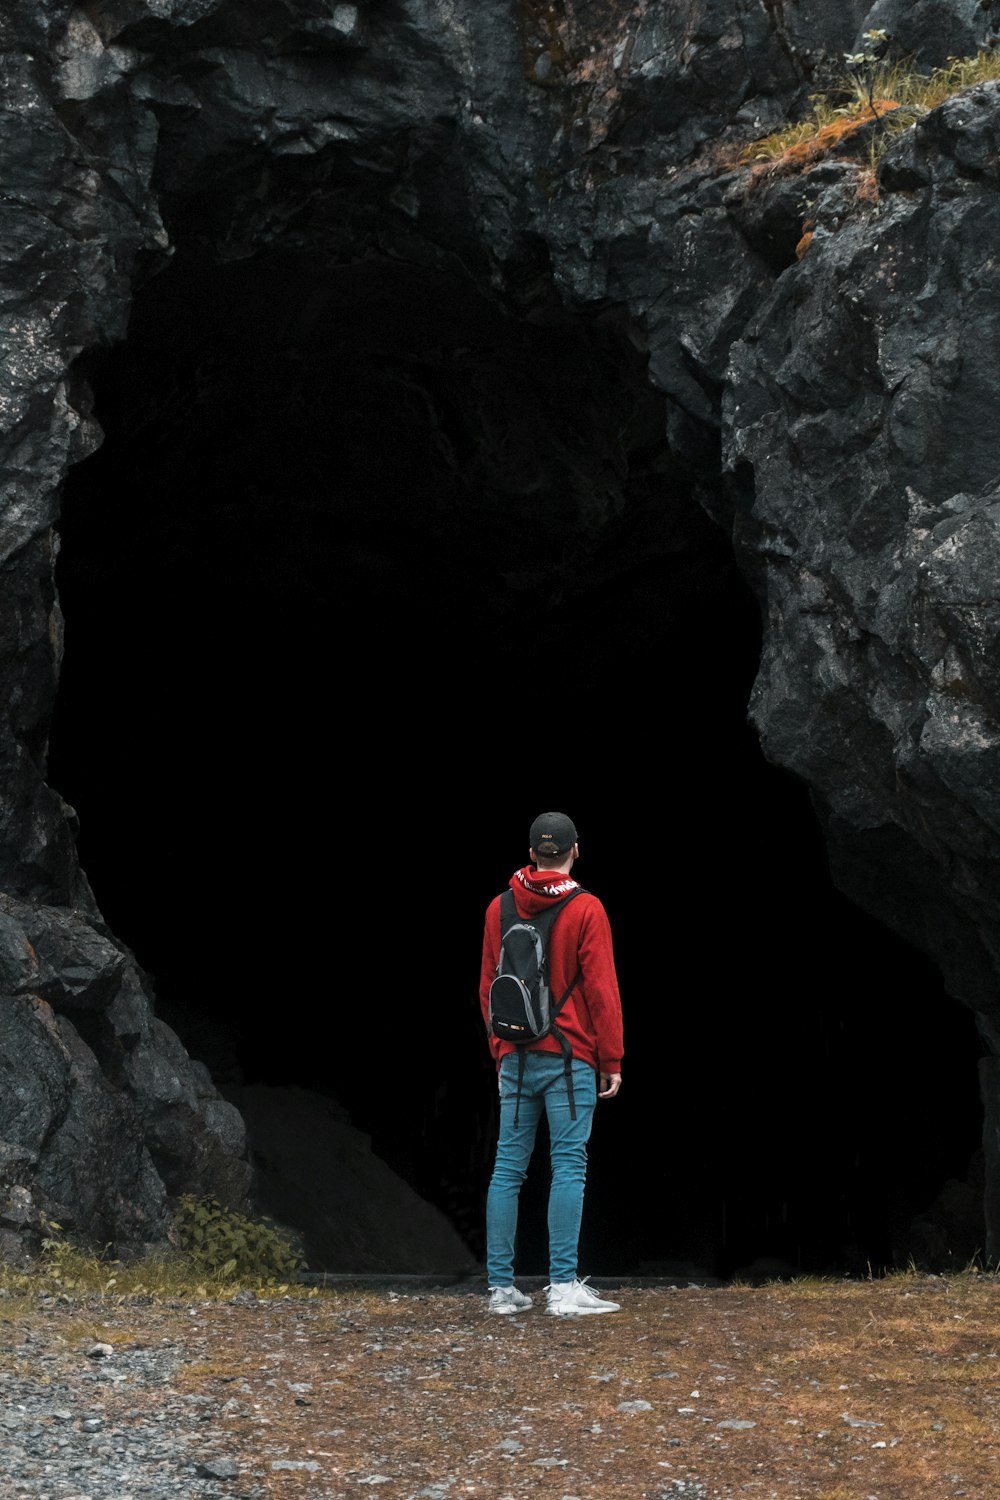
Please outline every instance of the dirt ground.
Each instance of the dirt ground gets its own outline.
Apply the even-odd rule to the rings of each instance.
[[[484,1297],[471,1292],[325,1293],[311,1297],[141,1305],[132,1302],[0,1309],[0,1324],[31,1328],[33,1349],[65,1364],[90,1339],[135,1346],[179,1339],[182,1355],[172,1378],[174,1389],[207,1397],[239,1469],[228,1493],[280,1500],[325,1500],[376,1495],[382,1500],[553,1497],[557,1500],[661,1500],[938,1500],[961,1495],[991,1500],[1000,1490],[1000,1282],[990,1274],[949,1278],[905,1275],[869,1282],[805,1281],[767,1286],[622,1290],[620,1314],[567,1320],[546,1315],[543,1295],[519,1317],[489,1316]],[[121,1395],[134,1417],[137,1392]]]

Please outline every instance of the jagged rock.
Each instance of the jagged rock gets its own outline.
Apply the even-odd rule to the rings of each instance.
[[[19,1100],[18,1112],[0,1118],[0,1182],[34,1185],[46,1201],[61,1205],[48,1216],[68,1221],[85,1238],[126,1248],[163,1233],[167,1220],[165,1192],[211,1193],[234,1207],[246,1207],[250,1175],[243,1124],[236,1110],[219,1096],[202,1064],[192,1061],[168,1026],[155,1017],[139,971],[127,951],[84,913],[0,897],[0,983],[8,998],[0,1015],[10,1073],[8,1110]]]
[[[834,8],[813,0],[791,7],[753,4],[753,0],[711,0],[707,3],[671,8],[646,3],[622,22],[617,82],[622,98],[617,122],[622,141],[645,152],[657,137],[666,137],[672,150],[689,153],[718,138],[728,127],[749,136],[766,134],[826,75],[851,45],[867,9],[862,0]],[[608,27],[592,20],[593,31],[599,34]]]
[[[896,55],[912,58],[915,64],[925,69],[945,65],[949,58],[967,56],[994,44],[998,34],[998,22],[991,3],[983,4],[981,0],[876,0],[859,30],[853,50],[862,50],[863,38],[860,33],[868,29],[883,29],[891,40]]]
[[[991,84],[942,106],[917,125],[899,156],[924,163],[928,187],[889,194],[813,246],[798,267],[783,276],[734,354],[726,406],[728,463],[739,481],[733,536],[768,603],[770,629],[751,710],[769,755],[808,780],[827,825],[839,883],[890,925],[939,957],[951,986],[992,1024],[995,988],[990,951],[997,899],[997,680],[994,672],[999,468],[988,434],[997,391],[993,367],[1000,312],[979,288],[1000,216],[1000,204],[988,175],[1000,107],[1000,87]],[[885,176],[893,182],[896,156],[890,151]],[[973,170],[967,190],[955,183]]]
[[[0,996],[0,1022],[4,1043],[0,1058],[0,1157],[2,1217],[5,1226],[19,1231],[25,1245],[36,1244],[52,1219],[91,1242],[131,1249],[164,1233],[167,1219],[163,1187],[143,1142],[141,1127],[130,1101],[108,1086],[93,1056],[66,1018],[57,1017],[48,1003],[36,996]]]

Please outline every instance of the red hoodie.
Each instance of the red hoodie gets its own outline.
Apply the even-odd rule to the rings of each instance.
[[[583,975],[559,1015],[556,1023],[570,1045],[574,1056],[604,1074],[620,1073],[623,1049],[621,1004],[614,962],[610,925],[601,901],[586,891],[569,903],[552,926],[549,949],[549,984],[556,1001],[561,997],[579,969]],[[579,887],[570,875],[529,866],[516,871],[509,881],[520,917],[531,918]],[[479,998],[485,1024],[489,1025],[489,992],[500,955],[500,896],[495,897],[486,912]],[[516,1050],[513,1043],[498,1040],[488,1030],[489,1044],[498,1064],[501,1056]],[[551,1034],[530,1045],[529,1049],[560,1053],[559,1041]]]

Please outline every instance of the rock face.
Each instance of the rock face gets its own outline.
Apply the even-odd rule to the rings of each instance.
[[[153,1013],[141,976],[130,957],[97,920],[65,908],[18,900],[6,895],[0,898],[0,1026],[3,1035],[0,1125],[2,1183],[19,1191],[0,1215],[11,1249],[16,1239],[29,1248],[49,1220],[99,1246],[114,1245],[122,1254],[163,1236],[169,1222],[167,1194],[182,1191],[215,1194],[234,1206],[246,1202],[250,1176],[243,1122],[236,1109],[219,1096],[204,1066],[189,1057],[171,1030]]]
[[[403,3],[393,8],[277,0],[247,8],[217,0],[36,0],[0,22],[3,265],[0,269],[2,472],[0,631],[0,1029],[12,1081],[0,1109],[6,1234],[57,1210],[91,1238],[127,1243],[161,1234],[169,1193],[204,1190],[243,1204],[251,1179],[241,1119],[153,1012],[148,982],[106,926],[76,859],[74,814],[46,781],[47,740],[62,651],[53,530],[66,470],[99,443],[78,355],[124,338],[133,287],[166,267],[178,246],[218,264],[281,253],[316,268],[316,304],[299,310],[307,330],[322,318],[324,270],[358,260],[454,271],[526,324],[549,313],[609,311],[648,360],[648,378],[663,403],[670,459],[696,499],[727,529],[766,615],[765,649],[751,710],[767,755],[810,783],[843,889],[933,956],[997,1052],[997,649],[1000,475],[993,439],[1000,318],[996,265],[1000,89],[992,84],[954,98],[906,131],[884,159],[877,196],[858,197],[859,165],[828,160],[793,181],[734,163],[733,147],[766,132],[802,104],[870,25],[884,28],[925,66],[992,41],[991,8],[968,0],[878,0],[877,4],[646,3]],[[541,521],[557,533],[600,531],[619,504],[615,485],[586,482]],[[987,1203],[996,1202],[1000,1158],[986,1141]],[[807,252],[797,255],[807,217],[816,225]]]
[[[812,243],[794,274],[782,277],[733,351],[726,398],[726,458],[734,476],[733,535],[768,604],[767,643],[751,709],[768,754],[808,780],[827,828],[839,883],[869,909],[938,957],[951,990],[976,1008],[985,1034],[995,1027],[998,794],[997,566],[1000,561],[1000,472],[989,436],[995,400],[1000,311],[993,295],[994,240],[1000,220],[996,156],[1000,118],[1000,85],[988,84],[946,102],[891,147],[881,168],[879,202],[828,231],[820,204]]]

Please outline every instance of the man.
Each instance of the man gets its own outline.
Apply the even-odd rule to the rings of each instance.
[[[617,1312],[620,1305],[603,1298],[578,1278],[577,1260],[586,1170],[586,1148],[597,1098],[613,1099],[621,1089],[622,1017],[609,922],[601,901],[583,890],[561,909],[551,929],[548,948],[549,986],[554,1006],[573,987],[555,1022],[568,1044],[570,1079],[559,1038],[551,1033],[523,1047],[523,1074],[518,1083],[518,1047],[491,1034],[489,1020],[489,992],[497,970],[501,941],[501,896],[492,901],[486,914],[479,996],[491,1048],[499,1069],[500,1127],[495,1165],[487,1200],[487,1272],[491,1313],[516,1313],[531,1306],[531,1299],[514,1286],[514,1249],[520,1188],[526,1175],[542,1112],[548,1119],[552,1176],[548,1204],[549,1261],[548,1312],[568,1316]],[[530,921],[580,888],[570,873],[579,855],[578,832],[569,817],[555,812],[539,815],[530,826],[530,864],[516,871],[509,883],[518,917]]]

